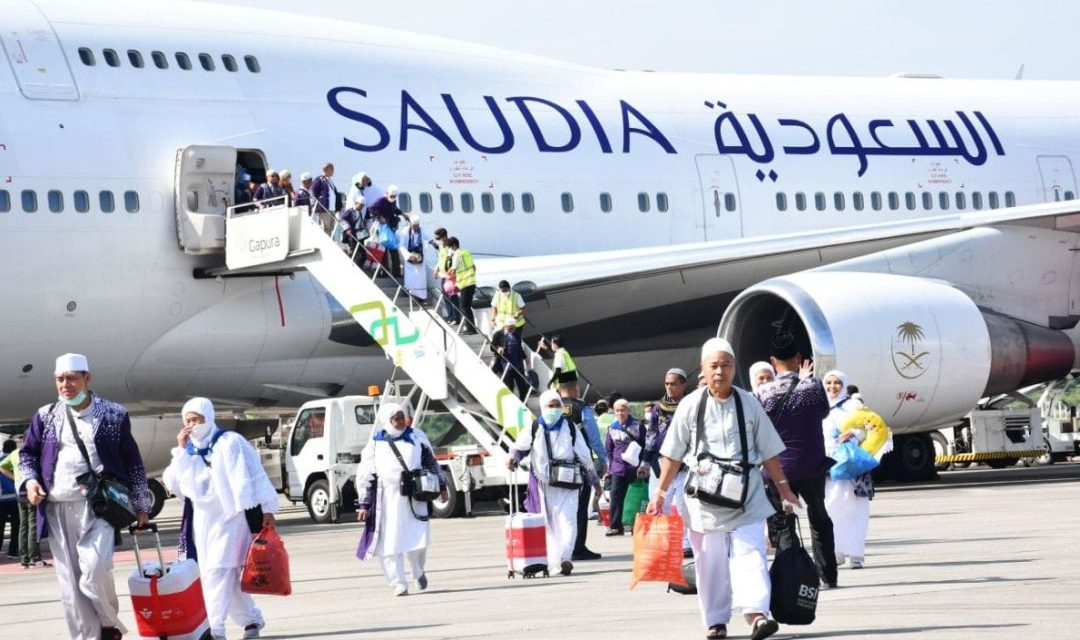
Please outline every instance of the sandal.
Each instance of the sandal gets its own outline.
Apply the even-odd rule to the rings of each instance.
[[[717,624],[709,627],[706,637],[709,640],[727,638],[727,631],[726,624]]]
[[[756,619],[752,625],[751,640],[763,640],[775,634],[779,629],[778,623],[766,617],[763,616]]]

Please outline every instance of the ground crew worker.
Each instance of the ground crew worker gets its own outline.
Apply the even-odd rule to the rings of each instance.
[[[560,374],[565,374],[574,373],[576,378],[576,373],[577,369],[576,364],[567,349],[565,348],[563,340],[560,336],[554,336],[550,338],[550,348],[554,353],[552,368],[553,370],[551,387],[556,388]],[[542,338],[538,345],[538,349],[545,349],[547,346]]]
[[[514,325],[513,333],[520,340],[525,324],[524,310],[525,304],[523,298],[518,292],[512,291],[509,282],[501,279],[498,286],[498,290],[492,298],[492,317],[491,324],[493,329],[504,327],[510,322]]]
[[[476,287],[476,268],[471,252],[460,247],[460,243],[456,237],[448,237],[447,244],[452,253],[449,271],[455,278],[456,285],[459,290],[461,303],[460,307],[463,319],[467,323],[461,333],[467,334],[476,333],[475,321],[472,309],[472,302]]]

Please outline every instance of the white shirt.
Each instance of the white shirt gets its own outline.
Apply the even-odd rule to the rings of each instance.
[[[74,437],[65,411],[65,418],[59,434],[60,447],[58,453],[57,463],[51,488],[47,499],[54,502],[67,502],[86,499],[75,479],[89,470]],[[103,468],[93,440],[93,429],[92,416],[93,402],[82,411],[72,411],[76,427],[85,446],[92,465],[97,472],[101,472]]]

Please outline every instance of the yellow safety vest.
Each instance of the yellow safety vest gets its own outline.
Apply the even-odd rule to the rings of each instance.
[[[496,292],[493,302],[493,306],[496,310],[496,320],[497,326],[504,327],[508,320],[515,320],[515,327],[523,327],[525,324],[524,316],[517,313],[522,309],[517,305],[518,294],[512,290],[505,294],[500,290]]]
[[[444,244],[440,243],[438,247],[438,255],[436,265],[437,275],[440,277],[445,277],[447,270],[447,262],[446,261],[448,249]]]
[[[458,252],[460,255],[460,267],[456,272],[455,284],[459,289],[476,284],[476,270],[472,255],[468,250],[459,248]]]
[[[573,360],[569,352],[564,347],[561,352],[565,363],[565,368],[561,370],[561,373],[566,373],[572,371],[576,371],[576,364]],[[550,389],[557,389],[559,384],[557,379],[553,377],[550,383]]]

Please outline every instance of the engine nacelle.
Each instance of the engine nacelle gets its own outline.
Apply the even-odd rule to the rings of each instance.
[[[980,310],[966,294],[944,282],[914,277],[875,273],[807,272],[768,280],[743,291],[726,309],[718,334],[732,342],[739,360],[739,381],[748,389],[747,370],[755,360],[768,360],[770,339],[778,322],[795,334],[803,354],[813,357],[818,377],[835,368],[842,370],[859,389],[866,403],[883,416],[895,432],[918,431],[954,420],[969,412],[983,396],[1017,389],[1023,385],[1055,379],[1068,373],[1074,365],[1075,347],[1064,333]]]

